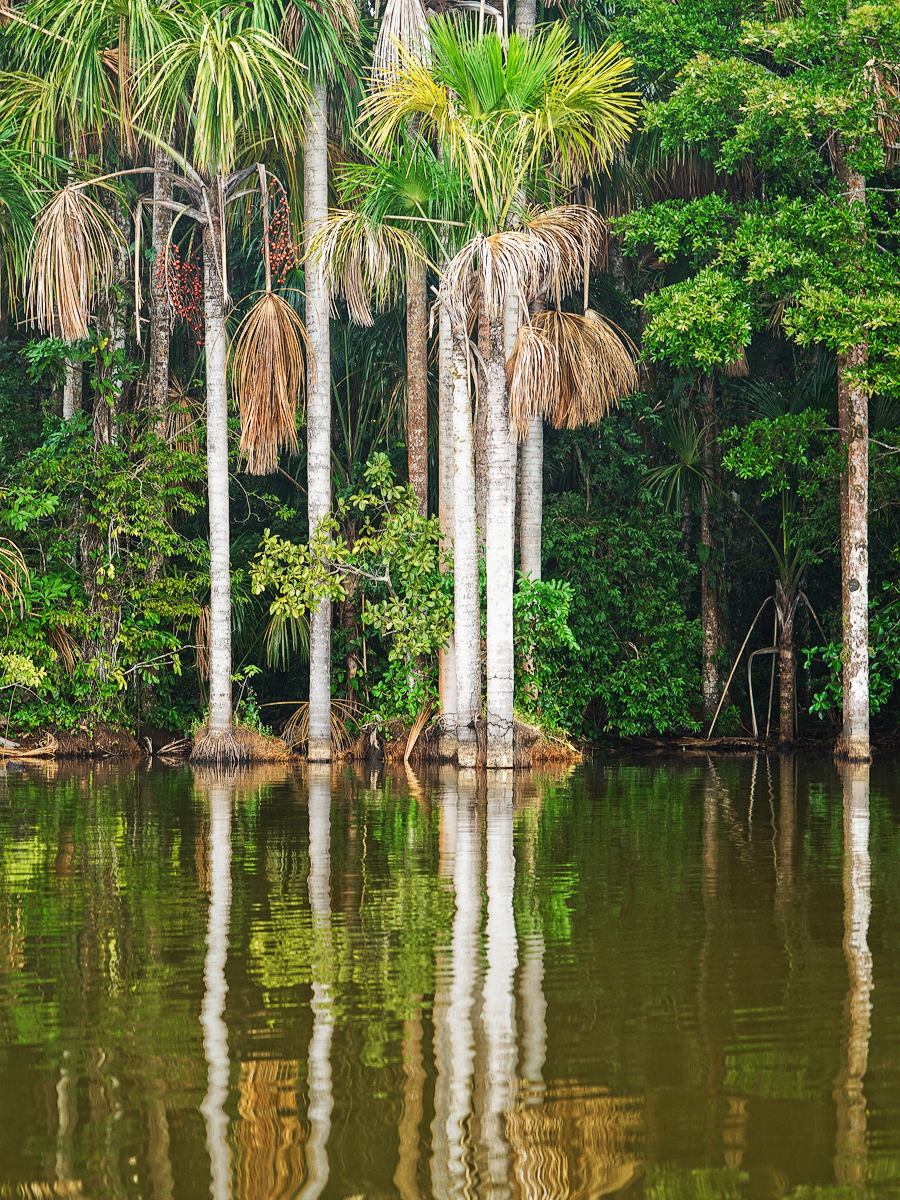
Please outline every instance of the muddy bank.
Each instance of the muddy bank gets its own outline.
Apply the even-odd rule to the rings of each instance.
[[[539,727],[526,724],[516,719],[514,723],[514,768],[525,769],[544,764],[569,764],[581,761],[582,755],[575,746],[561,738],[549,737]],[[406,761],[412,726],[397,719],[382,730],[374,726],[365,727],[342,757],[350,761],[377,760],[387,766],[401,765]],[[412,767],[455,762],[455,747],[443,736],[440,721],[434,721],[416,738],[409,752],[408,761]],[[477,765],[484,768],[486,761],[486,721],[482,719],[476,723],[477,751]]]

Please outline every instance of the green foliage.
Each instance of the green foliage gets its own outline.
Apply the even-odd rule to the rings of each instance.
[[[559,683],[543,703],[552,703],[564,726],[583,737],[595,723],[605,730],[628,735],[696,728],[690,712],[699,690],[699,626],[685,614],[681,591],[688,569],[678,546],[675,525],[660,506],[647,500],[624,527],[614,516],[588,511],[581,497],[566,494],[548,501],[544,531],[548,573],[569,583],[573,593],[567,621],[578,647],[548,653]]]
[[[558,651],[565,650],[577,655],[579,646],[568,624],[573,597],[572,584],[560,579],[537,581],[519,574],[514,597],[514,630],[516,706],[524,715],[536,715],[544,726],[558,726],[563,716],[558,699],[565,691],[565,678]]]
[[[896,583],[886,582],[883,586],[881,597],[873,588],[869,600],[869,700],[871,713],[876,714],[886,709],[900,680],[900,597]],[[833,640],[824,645],[817,645],[804,649],[804,667],[809,672],[819,665],[825,671],[817,673],[819,690],[814,693],[809,712],[817,714],[821,721],[828,714],[840,713],[843,701],[842,671],[843,667],[843,651],[841,643]]]

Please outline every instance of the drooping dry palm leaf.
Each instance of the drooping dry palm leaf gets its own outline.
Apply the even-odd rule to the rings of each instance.
[[[560,277],[549,280],[550,286],[546,289],[550,296],[558,302],[576,279],[584,273],[586,266],[593,271],[605,269],[608,257],[609,232],[605,218],[595,209],[586,205],[567,205],[544,210],[527,219],[526,228],[533,234],[554,246],[559,266]]]
[[[178,380],[172,379],[169,384],[168,393],[168,410],[166,416],[165,438],[167,445],[174,449],[193,454],[199,453],[199,444],[197,431],[202,421],[202,406],[186,391]]]
[[[374,53],[372,73],[373,89],[385,84],[390,77],[398,72],[402,64],[401,53],[403,49],[428,64],[430,57],[429,51],[428,20],[422,0],[387,0]]]
[[[70,676],[74,675],[75,669],[80,656],[80,652],[77,644],[63,624],[51,625],[48,631],[48,640],[57,653],[67,672]]]
[[[637,390],[638,378],[634,363],[636,349],[624,333],[592,310],[583,315],[546,310],[535,315],[529,324],[520,329],[512,355],[506,367],[510,399],[510,425],[520,437],[525,432],[529,420],[541,415],[556,428],[573,428],[599,422],[620,397]],[[557,364],[555,375],[553,369],[554,355]]]
[[[307,332],[296,310],[275,292],[267,291],[246,315],[238,328],[231,351],[232,377],[237,391],[241,420],[240,456],[245,462],[248,473],[259,475],[273,472],[277,468],[280,451],[297,454],[296,408],[304,386],[306,369],[305,351],[310,354],[310,368],[315,369]]]
[[[749,376],[749,365],[747,360],[745,347],[740,347],[737,357],[733,360],[725,364],[723,368],[723,373],[726,377],[733,378],[741,378]]]
[[[347,724],[350,720],[359,718],[360,708],[353,703],[332,698],[331,703],[331,727],[332,747],[335,755],[341,757],[350,750],[354,740],[347,728]],[[285,725],[281,736],[290,746],[296,742],[306,742],[309,738],[309,702],[301,702]]]
[[[111,216],[77,184],[68,184],[45,207],[38,217],[28,255],[27,270],[27,312],[29,320],[43,330],[57,330],[65,340],[76,340],[89,336],[88,323],[95,298],[113,280],[119,251],[126,249],[122,235]]]
[[[373,220],[362,214],[346,210],[334,210],[310,241],[309,255],[322,262],[332,294],[344,295],[353,323],[364,326],[373,326],[372,303],[379,307],[388,307],[394,304],[402,292],[411,269],[425,260],[425,252],[420,242],[406,230]]]
[[[28,569],[21,551],[14,543],[4,538],[0,538],[0,601],[3,607],[19,605],[20,615],[24,615],[24,594],[29,582],[30,577]]]

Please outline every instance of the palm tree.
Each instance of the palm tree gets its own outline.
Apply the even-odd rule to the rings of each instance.
[[[228,305],[227,209],[247,196],[246,182],[258,172],[258,154],[271,148],[289,154],[302,132],[309,112],[308,89],[294,58],[268,32],[248,26],[242,10],[217,11],[208,16],[200,7],[179,9],[180,35],[146,61],[135,77],[135,90],[142,97],[132,122],[139,135],[164,150],[177,166],[170,182],[181,199],[155,201],[175,213],[170,240],[178,220],[186,216],[202,229],[207,411],[207,445],[210,551],[210,715],[207,735],[194,746],[196,757],[217,760],[231,758],[238,751],[232,737],[230,560],[226,309]],[[53,314],[68,338],[84,336],[94,295],[114,274],[117,230],[103,208],[86,194],[87,183],[69,183],[45,208],[37,227],[31,253],[30,306],[45,328]],[[285,314],[286,303],[268,292],[255,310],[258,335],[263,324],[285,348],[285,354],[264,361],[245,346],[244,378],[261,371],[268,385],[262,395],[283,395],[290,390],[285,371],[302,369],[302,353],[295,321]],[[295,436],[292,410],[289,425],[274,426],[275,441],[290,445]],[[183,146],[175,147],[154,130],[185,130]],[[271,437],[272,423],[259,425]],[[242,450],[253,452],[245,437]]]
[[[367,108],[374,146],[383,147],[410,117],[418,120],[423,137],[435,138],[450,162],[467,175],[476,199],[481,233],[456,256],[445,272],[444,292],[462,324],[474,290],[484,307],[488,325],[485,405],[488,434],[488,482],[486,545],[488,589],[487,622],[488,765],[512,766],[513,717],[512,634],[514,473],[507,390],[504,325],[513,296],[527,298],[548,291],[548,269],[552,286],[570,273],[570,258],[550,236],[493,232],[523,218],[522,192],[544,193],[550,172],[565,187],[610,158],[628,137],[638,100],[624,88],[629,65],[615,44],[590,57],[565,47],[566,31],[558,26],[531,37],[513,34],[505,51],[501,38],[493,34],[480,38],[454,23],[437,21],[432,26],[430,64],[407,55],[400,68],[370,98]],[[469,660],[457,611],[456,644],[460,741],[466,739],[466,698],[474,692]],[[470,524],[468,501],[457,488],[455,508],[457,535],[455,571],[464,571],[462,534]],[[468,438],[457,433],[456,448],[463,456],[468,455]],[[584,246],[572,238],[572,249],[584,256]],[[457,459],[456,483],[466,473]]]

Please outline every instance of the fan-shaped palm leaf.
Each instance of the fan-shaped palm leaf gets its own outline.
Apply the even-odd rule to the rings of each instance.
[[[250,474],[265,474],[276,470],[281,449],[297,454],[296,409],[305,381],[305,351],[310,352],[309,338],[300,317],[289,303],[275,293],[268,290],[245,316],[235,336],[231,354],[232,376],[237,390],[241,419],[241,434],[239,452]]]

